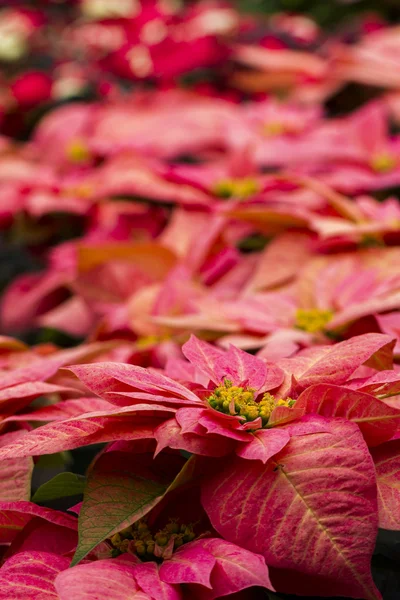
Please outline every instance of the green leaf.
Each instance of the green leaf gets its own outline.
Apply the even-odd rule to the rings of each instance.
[[[73,461],[72,454],[68,451],[64,451],[56,453],[47,455],[42,455],[39,459],[35,466],[36,469],[45,469],[59,467],[63,467],[66,465],[70,465]]]
[[[152,454],[147,462],[146,455],[141,454],[133,455],[119,452],[109,452],[100,456],[89,473],[78,523],[79,539],[78,546],[70,566],[75,565],[100,543],[121,530],[129,526],[144,516],[163,499],[168,492],[185,483],[191,479],[194,467],[194,458],[188,460],[175,477],[172,482],[165,482],[165,477],[160,479],[159,474],[153,471]]]
[[[38,504],[64,497],[72,496],[82,494],[84,490],[86,479],[85,477],[72,473],[66,472],[57,475],[49,481],[40,486],[33,496],[32,501]]]

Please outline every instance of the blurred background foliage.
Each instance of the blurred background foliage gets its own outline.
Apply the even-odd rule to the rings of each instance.
[[[270,14],[285,11],[305,14],[315,19],[320,25],[325,26],[335,25],[345,20],[366,12],[372,12],[380,15],[391,23],[400,23],[400,0],[235,0],[237,7],[243,12]],[[54,11],[74,9],[74,2],[70,0],[0,0],[0,8],[30,5],[36,8],[51,7]],[[196,0],[183,0],[189,4]],[[114,0],[109,0],[111,4]]]
[[[313,18],[323,26],[328,26],[336,24],[365,12],[373,12],[378,14],[393,23],[400,22],[400,0],[353,0],[237,0],[237,4],[240,10],[255,13],[262,13],[269,14],[282,11],[291,11],[305,14]]]

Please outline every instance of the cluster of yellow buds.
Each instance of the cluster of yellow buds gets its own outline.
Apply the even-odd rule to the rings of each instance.
[[[284,123],[277,121],[270,121],[270,122],[263,124],[261,129],[261,133],[266,136],[269,137],[282,135],[286,133],[288,133],[287,128],[286,128]]]
[[[256,194],[260,191],[260,187],[257,181],[252,178],[241,178],[239,179],[223,179],[216,183],[213,188],[213,193],[217,196],[223,198],[229,198],[234,197],[244,199]]]
[[[267,426],[272,411],[278,406],[283,406],[292,407],[296,401],[289,398],[285,400],[281,399],[277,399],[269,393],[265,393],[260,401],[255,400],[255,390],[251,388],[245,388],[233,385],[230,380],[225,379],[224,383],[215,389],[213,393],[208,399],[208,403],[211,407],[219,412],[226,414],[243,416],[246,421],[251,422],[261,417],[262,427]]]
[[[115,534],[110,540],[113,547],[112,556],[115,557],[127,552],[137,555],[143,561],[155,560],[169,557],[174,551],[184,544],[194,540],[196,536],[193,529],[193,525],[180,524],[172,519],[164,528],[153,534],[149,528],[146,519],[141,519],[131,526]]]
[[[76,138],[71,140],[66,149],[66,153],[67,157],[71,162],[78,163],[85,162],[89,160],[92,156],[90,150],[85,141],[79,138]]]
[[[296,313],[296,327],[310,333],[316,333],[324,329],[328,322],[332,319],[333,315],[333,311],[329,310],[319,309],[298,309]]]
[[[378,173],[385,173],[389,172],[393,170],[397,167],[397,161],[396,157],[392,154],[388,152],[383,152],[376,155],[372,158],[370,162],[370,166],[372,170]]]
[[[139,350],[145,350],[161,342],[167,341],[169,340],[171,336],[167,335],[157,336],[159,335],[149,335],[147,336],[139,337],[136,342],[136,344]]]

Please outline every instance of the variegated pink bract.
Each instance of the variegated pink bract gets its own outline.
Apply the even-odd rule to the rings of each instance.
[[[394,341],[381,334],[366,334],[332,346],[322,346],[303,351],[291,359],[282,359],[275,365],[231,347],[225,352],[192,337],[182,349],[189,362],[172,361],[166,370],[192,381],[190,387],[154,371],[127,365],[107,363],[73,367],[73,371],[89,388],[118,407],[96,413],[87,413],[41,427],[0,451],[1,458],[47,453],[101,440],[156,440],[158,453],[168,448],[202,456],[206,466],[200,479],[203,503],[213,526],[225,540],[262,555],[275,574],[277,589],[291,591],[284,582],[286,570],[302,573],[302,582],[296,581],[296,588],[308,592],[317,585],[319,594],[334,592],[373,600],[380,597],[372,582],[369,565],[378,527],[376,476],[368,446],[376,447],[397,435],[400,413],[389,397],[399,391],[400,372],[390,371]],[[316,550],[319,546],[330,559],[326,562]],[[309,543],[312,560],[302,549]],[[332,579],[336,571],[341,574],[333,587]],[[340,478],[332,478],[331,473],[337,468]]]

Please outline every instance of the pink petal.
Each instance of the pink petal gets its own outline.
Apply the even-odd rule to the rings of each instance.
[[[189,544],[176,551],[170,560],[164,561],[160,568],[160,578],[164,581],[171,584],[189,584],[189,583],[202,585],[208,588],[212,588],[210,580],[211,573],[216,563],[216,558],[207,550],[200,545],[193,544]]]
[[[380,595],[373,582],[370,571],[370,563],[377,533],[377,505],[374,467],[367,447],[357,427],[342,420],[326,421],[330,433],[317,433],[292,437],[288,445],[265,465],[258,461],[246,461],[236,458],[204,483],[202,497],[204,506],[214,527],[225,539],[264,556],[268,565],[281,569],[302,572],[302,581],[308,581],[315,595],[342,595],[377,600]]]
[[[202,547],[212,554],[216,559],[216,564],[213,569],[211,575],[211,591],[205,590],[201,592],[201,600],[210,600],[231,594],[253,586],[257,586],[274,590],[269,577],[268,568],[263,557],[257,554],[251,552],[224,540],[215,538],[193,541],[193,546]]]
[[[392,438],[400,423],[400,410],[394,408],[366,393],[342,387],[324,384],[319,384],[309,388],[300,395],[298,402],[306,405],[306,414],[319,414],[325,417],[337,417],[346,419],[357,424],[369,446],[375,446]]]
[[[31,482],[33,467],[33,462],[30,456],[25,458],[11,458],[0,463],[0,501],[3,502],[21,500],[29,500],[31,495]],[[0,436],[0,447],[5,446],[13,441],[23,435],[23,431],[14,431],[16,432],[5,433]]]
[[[124,391],[124,392],[114,391],[112,392],[104,392],[103,395],[109,401],[118,406],[134,405],[139,401],[153,402],[164,406],[175,405],[181,406],[186,405],[193,406],[198,405],[202,405],[201,401],[196,396],[196,401],[193,399],[186,399],[154,393]]]
[[[220,436],[210,434],[208,435],[199,435],[188,433],[182,433],[181,428],[174,418],[160,425],[154,432],[154,436],[157,441],[156,455],[167,447],[174,449],[184,450],[191,453],[207,456],[219,457],[229,453],[232,449],[232,445],[231,441]]]
[[[219,413],[210,408],[209,410],[205,410],[203,414],[199,419],[199,424],[202,425],[209,434],[214,434],[223,436],[234,440],[247,442],[249,439],[249,434],[242,430],[243,426],[239,418],[236,416],[227,415]],[[254,428],[254,421],[253,423],[252,422]]]
[[[215,365],[217,360],[224,355],[224,352],[208,343],[198,339],[192,334],[190,338],[182,347],[182,351],[185,356],[192,364],[196,366],[209,376],[210,380],[217,384],[221,381],[215,373]]]
[[[388,395],[391,396],[400,393],[400,372],[397,370],[388,370],[379,372],[368,378],[360,380],[353,380],[350,382],[351,388],[380,397]]]
[[[31,365],[19,368],[9,372],[2,373],[0,385],[0,389],[2,390],[6,388],[30,382],[44,381],[54,375],[62,364],[62,359],[55,357],[51,357],[44,360],[38,360]]]
[[[75,566],[60,573],[55,580],[55,586],[59,600],[92,600],[95,598],[99,600],[146,600],[152,600],[151,596],[143,592],[136,583],[134,565],[130,565],[111,559],[109,560],[101,560],[81,565]]]
[[[339,385],[345,383],[352,373],[362,364],[366,364],[380,370],[390,369],[392,365],[392,350],[395,342],[388,336],[382,334],[368,333],[338,343],[333,346],[316,347],[302,351],[292,359],[283,359],[278,363],[282,368],[295,376],[300,389],[319,383],[329,383]]]
[[[165,417],[167,412],[175,412],[171,409],[149,405],[136,405],[132,407],[117,408],[113,410],[88,413],[65,420],[47,424],[24,434],[20,439],[0,449],[0,460],[8,458],[48,454],[76,448],[81,446],[119,440],[149,439],[153,437],[156,426]],[[160,413],[160,419],[150,416]],[[143,413],[141,417],[136,413]]]
[[[258,391],[263,387],[266,381],[267,373],[267,369],[265,363],[260,359],[233,346],[230,346],[227,352],[217,359],[215,363],[214,370],[216,376],[221,383],[225,378],[231,380],[234,385],[239,385],[244,384],[249,387],[251,387]],[[283,381],[283,372],[280,380],[277,385]]]
[[[6,418],[3,422],[24,421],[40,421],[47,422],[63,420],[72,417],[81,415],[85,413],[97,411],[116,410],[114,405],[100,398],[80,398],[75,400],[65,400],[52,405],[41,407],[34,411],[10,416]]]
[[[201,426],[200,419],[207,411],[206,409],[201,407],[202,408],[180,408],[177,412],[175,416],[177,422],[181,428],[181,434],[190,433],[196,433],[204,435],[205,431],[204,427]]]
[[[11,545],[7,551],[7,556],[15,555],[20,552],[32,551],[49,552],[59,555],[70,555],[76,548],[78,541],[78,532],[74,530],[44,520],[40,518],[34,517],[27,524],[19,534],[14,539]]]
[[[95,364],[74,366],[69,368],[86,386],[101,397],[105,392],[119,391],[117,392],[141,390],[150,393],[162,394],[166,396],[176,397],[191,401],[198,402],[198,398],[188,389],[176,382],[158,373],[154,373],[139,366],[120,363],[97,363]],[[125,388],[119,384],[123,384],[127,387]]]
[[[1,413],[6,414],[11,412],[20,410],[30,403],[34,398],[43,395],[64,392],[77,392],[74,388],[56,385],[39,381],[34,382],[28,382],[15,385],[11,387],[0,390],[0,409]]]
[[[13,502],[0,502],[0,543],[10,543],[19,531],[34,517],[38,517],[46,521],[74,530],[78,529],[76,519],[71,516],[61,512],[38,506],[30,502],[22,501],[17,501]]]
[[[310,238],[307,234],[291,232],[286,232],[275,238],[269,243],[259,259],[257,267],[246,288],[246,293],[255,293],[255,292],[280,285],[296,276],[300,268],[304,265],[306,260],[310,255]]]
[[[165,582],[160,579],[159,568],[157,564],[152,562],[139,564],[135,568],[135,578],[141,589],[148,594],[155,600],[181,600],[182,597],[179,589]]]
[[[252,433],[252,438],[250,442],[242,444],[236,449],[236,454],[242,458],[250,460],[261,460],[264,464],[273,456],[282,450],[290,440],[290,436],[287,430],[281,429],[262,429]]]
[[[400,490],[399,486],[400,470],[400,440],[393,440],[375,448],[371,452],[375,465],[377,479],[378,493],[379,526],[384,529],[400,531]]]
[[[58,600],[59,598],[54,585],[54,581],[58,573],[63,571],[68,568],[69,562],[67,558],[46,552],[23,552],[9,558],[0,569],[0,599],[5,600],[17,599],[24,600]]]

